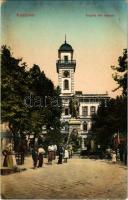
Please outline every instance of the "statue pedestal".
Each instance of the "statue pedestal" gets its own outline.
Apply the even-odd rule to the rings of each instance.
[[[69,136],[72,132],[76,132],[79,136],[80,132],[80,127],[81,123],[79,119],[73,118],[72,117],[69,121]]]

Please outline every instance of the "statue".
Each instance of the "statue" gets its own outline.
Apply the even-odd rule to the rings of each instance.
[[[69,108],[70,106],[70,113],[73,118],[78,118],[79,112],[79,102],[77,98],[75,97],[73,97],[70,101]]]

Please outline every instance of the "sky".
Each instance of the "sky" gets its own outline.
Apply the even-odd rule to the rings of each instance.
[[[58,84],[58,75],[56,71],[56,61],[58,58],[58,49],[64,42],[66,33],[67,41],[74,50],[74,59],[76,60],[75,83],[75,90],[83,91],[83,93],[104,93],[108,92],[110,96],[114,97],[119,94],[119,91],[113,93],[112,90],[116,87],[116,83],[112,78],[113,71],[111,68],[112,65],[118,65],[118,56],[122,55],[123,49],[127,47],[127,12],[128,0],[1,0],[1,10],[2,20],[1,18],[2,34],[1,38],[3,44],[11,47],[14,57],[23,58],[23,61],[27,63],[29,68],[36,64],[44,71],[47,77],[51,79],[56,87]]]

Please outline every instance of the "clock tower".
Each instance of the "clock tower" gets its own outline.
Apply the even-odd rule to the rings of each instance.
[[[66,37],[65,40],[64,44],[61,45],[58,51],[58,59],[56,63],[56,67],[58,75],[58,80],[62,95],[73,95],[74,93],[74,74],[76,65],[76,61],[74,60],[73,59],[73,51],[74,51],[71,45],[69,45],[66,41]]]

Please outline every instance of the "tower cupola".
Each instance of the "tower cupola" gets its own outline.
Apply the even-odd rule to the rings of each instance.
[[[74,51],[71,45],[67,43],[66,38],[65,36],[65,41],[60,47],[58,50],[58,59],[56,63],[56,67],[58,75],[59,83],[59,85],[61,89],[61,93],[66,94],[73,94],[74,92],[74,74],[76,65],[76,61],[74,60],[73,59],[73,53]]]

